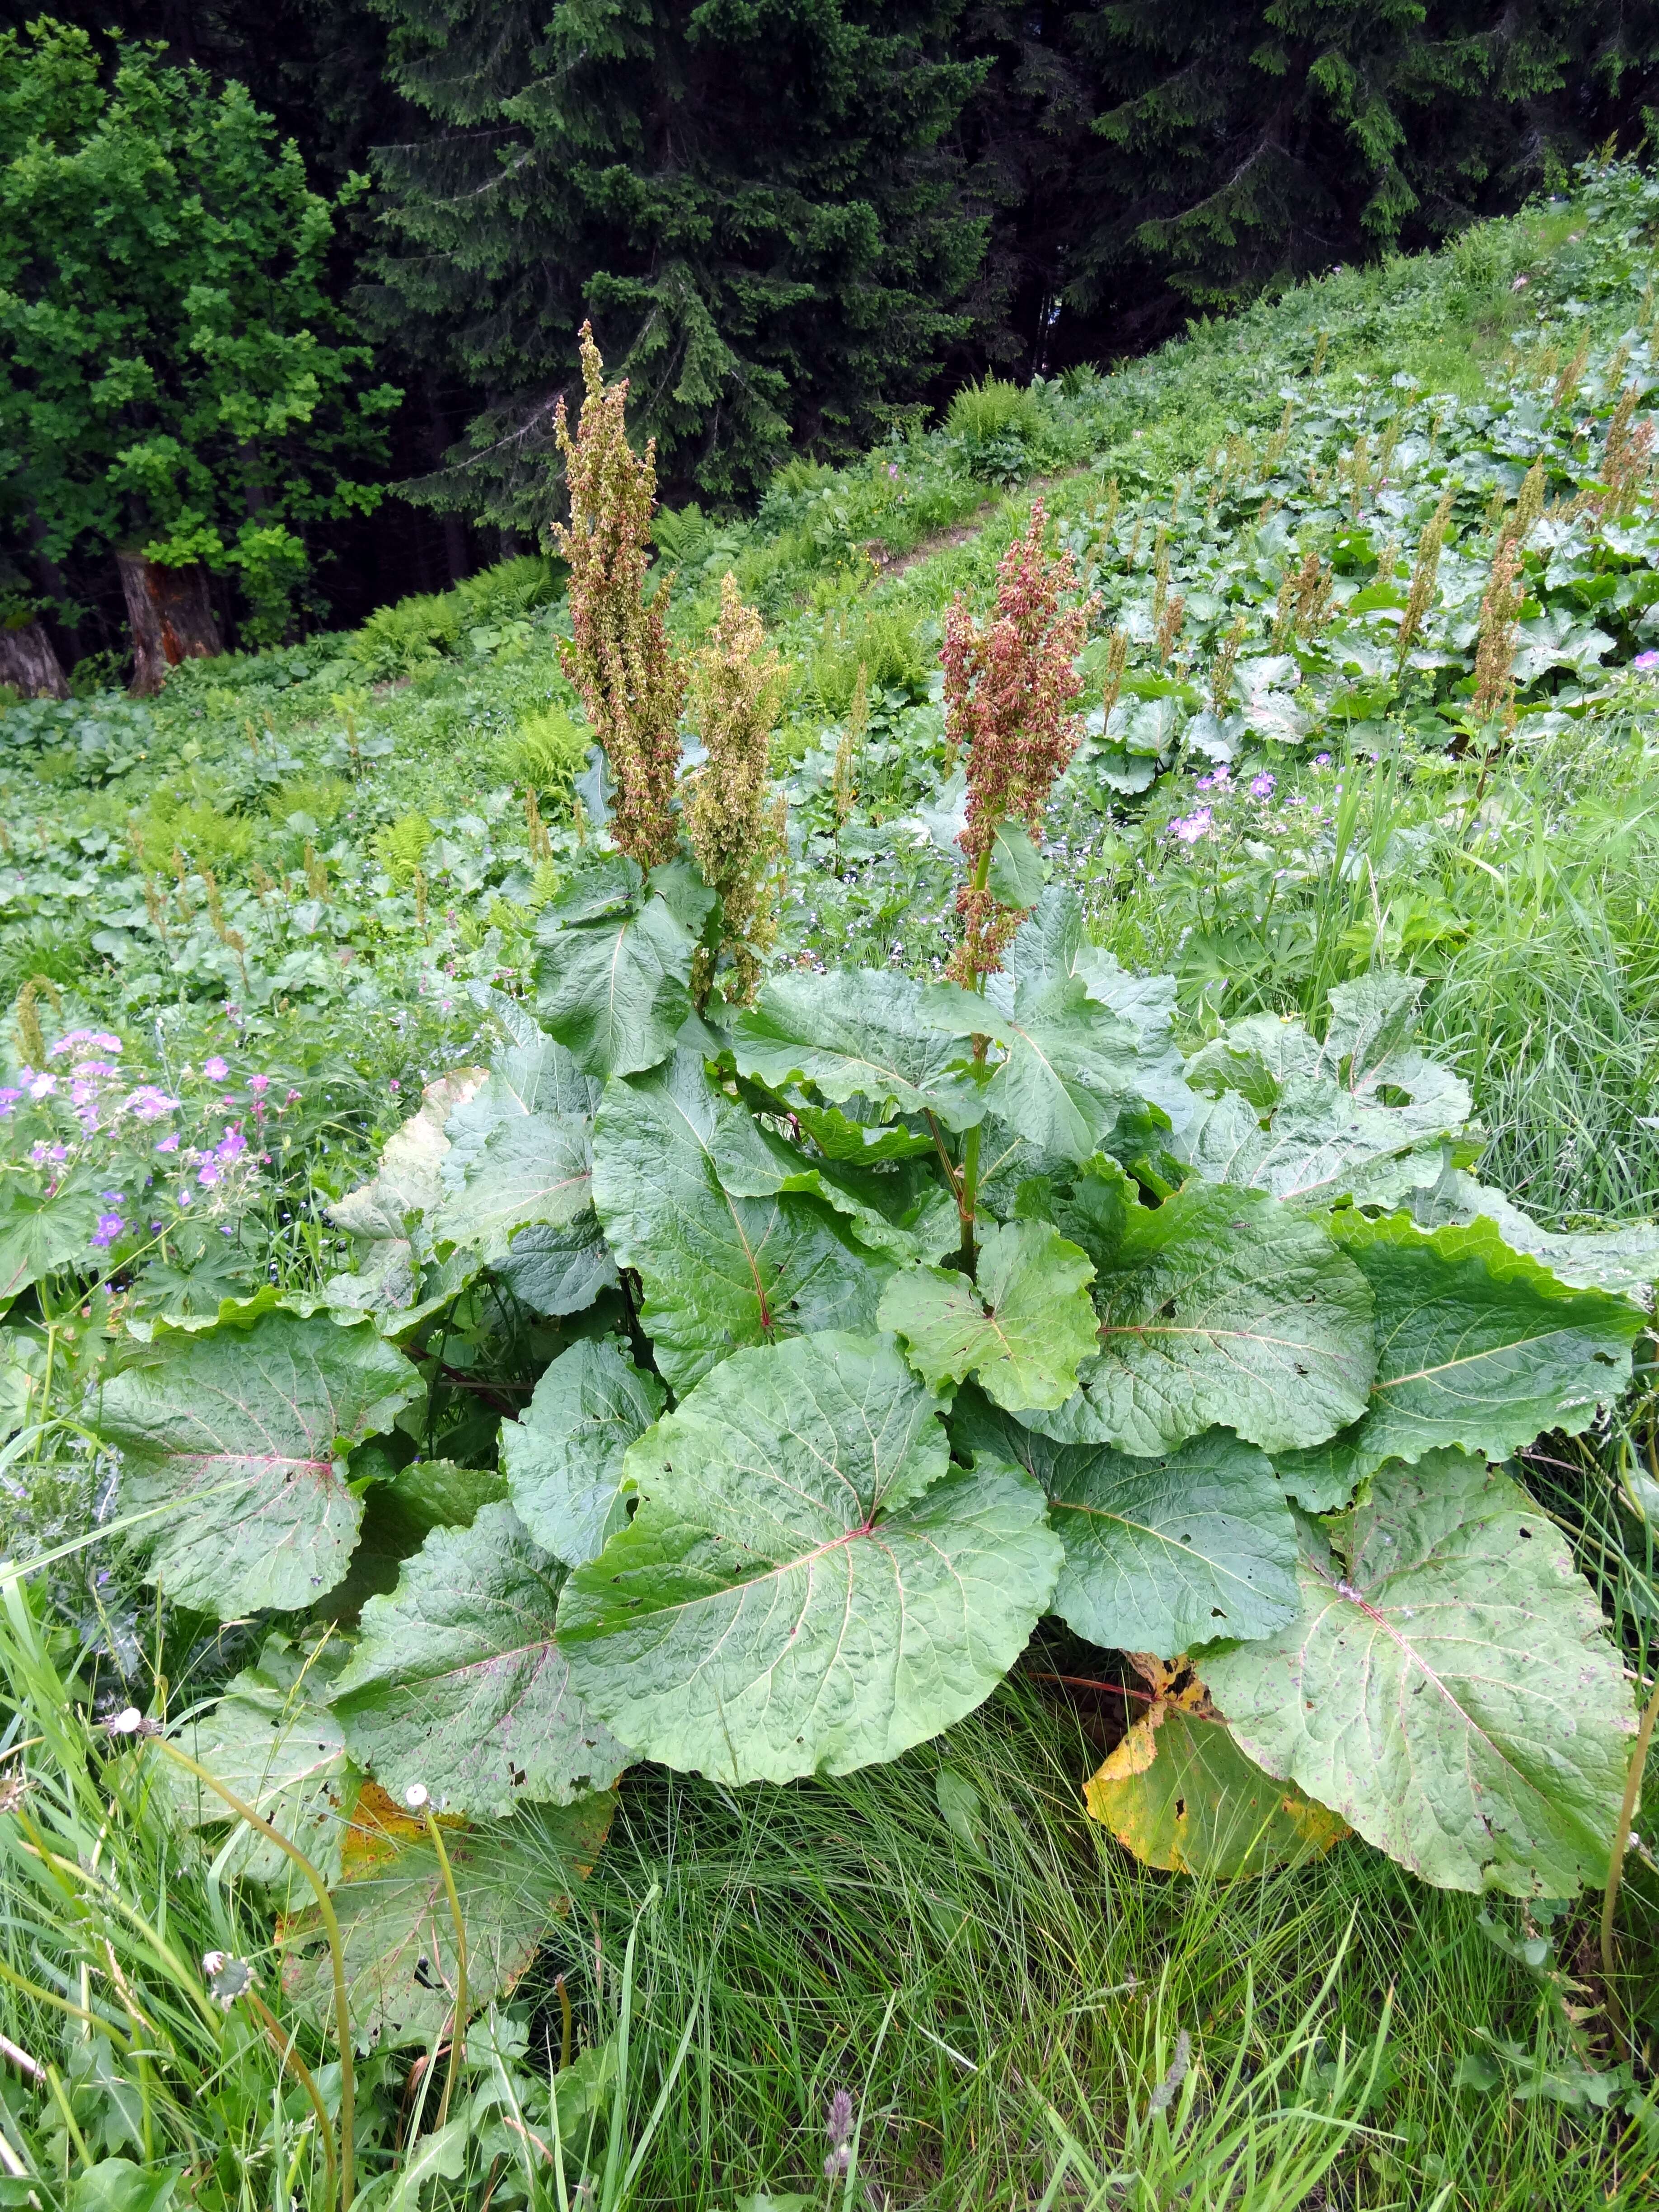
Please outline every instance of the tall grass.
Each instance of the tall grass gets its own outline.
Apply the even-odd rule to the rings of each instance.
[[[360,2206],[562,2206],[732,2208],[745,2203],[908,2207],[1221,2204],[1280,2212],[1302,2204],[1638,2207],[1651,2201],[1656,2166],[1632,2121],[1456,2087],[1459,2062],[1492,2037],[1570,2072],[1591,2046],[1474,1899],[1428,1892],[1355,1843],[1304,1870],[1225,1887],[1156,1875],[1133,1864],[1080,1814],[1078,1785],[1102,1754],[1095,1704],[1018,1680],[978,1717],[893,1765],[787,1790],[744,1791],[636,1771],[606,1855],[529,1981],[469,2038],[460,2098],[435,2135],[437,2048],[358,2058]],[[263,1903],[214,1867],[169,1820],[155,1749],[98,1724],[92,1668],[15,1573],[0,1583],[0,1699],[8,1808],[0,1816],[0,2024],[15,2069],[0,2089],[0,2164],[23,2170],[43,2206],[101,2203],[126,2166],[180,2179],[182,2201],[246,2212],[330,2203],[329,2129],[338,2127],[340,2069],[330,2039],[284,2004]],[[580,2154],[562,2093],[586,2064],[602,2118]],[[223,1994],[213,1951],[246,1962],[270,2018]],[[574,2000],[576,2067],[559,2075],[559,1973]],[[848,2173],[840,2173],[828,2124],[837,2090],[851,2099]],[[1583,1929],[1575,1917],[1550,1955],[1572,1960]],[[549,2139],[558,2115],[568,2172]]]
[[[1320,836],[1252,848],[1251,824],[1216,837],[1179,866],[1161,854],[1146,873],[1123,876],[1097,909],[1097,933],[1130,965],[1176,971],[1192,1035],[1254,1011],[1294,1013],[1322,1028],[1331,986],[1377,965],[1420,975],[1425,1040],[1468,1079],[1489,1143],[1480,1171],[1547,1221],[1648,1216],[1659,1204],[1659,769],[1634,712],[1528,744],[1523,737],[1493,769],[1447,755],[1349,757],[1299,787],[1329,805]]]

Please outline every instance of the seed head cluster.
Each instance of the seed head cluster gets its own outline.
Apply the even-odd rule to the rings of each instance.
[[[1094,599],[1061,611],[1061,595],[1076,588],[1076,572],[1069,554],[1050,558],[1044,549],[1045,510],[1037,501],[1027,532],[1012,544],[1000,567],[995,617],[981,625],[958,597],[948,612],[943,654],[947,738],[965,763],[969,790],[966,826],[961,840],[969,870],[957,902],[965,933],[952,963],[952,975],[972,988],[995,967],[1021,911],[1001,902],[988,888],[988,878],[997,830],[1007,818],[1020,821],[1037,839],[1051,787],[1077,749],[1081,725],[1068,708],[1079,687],[1074,661],[1086,635]]]
[[[678,726],[687,674],[672,653],[665,626],[666,580],[647,607],[641,598],[655,504],[654,440],[639,457],[629,447],[624,426],[628,382],[605,386],[602,360],[587,323],[580,333],[585,398],[577,431],[571,434],[562,397],[556,411],[556,438],[565,459],[571,510],[569,525],[551,525],[551,544],[568,563],[573,641],[564,649],[565,666],[582,698],[589,722],[608,757],[617,791],[611,831],[617,847],[647,870],[672,856],[678,841],[672,806],[679,752]]]
[[[686,814],[687,836],[705,881],[721,900],[721,941],[719,949],[699,948],[692,981],[699,1004],[706,1000],[720,952],[731,961],[736,994],[747,1001],[758,986],[763,957],[776,934],[770,875],[783,848],[783,801],[769,799],[769,744],[787,682],[786,664],[767,646],[761,617],[744,603],[730,572],[723,580],[720,617],[692,663],[689,720],[707,749],[708,759],[696,773]]]

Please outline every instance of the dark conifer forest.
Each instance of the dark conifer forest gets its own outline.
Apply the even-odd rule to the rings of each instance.
[[[939,0],[64,0],[57,19],[90,34],[100,67],[150,41],[156,64],[199,72],[198,97],[239,84],[334,213],[319,278],[349,336],[374,348],[374,377],[401,394],[354,475],[396,495],[299,514],[311,618],[354,619],[402,592],[437,588],[536,540],[557,501],[552,412],[574,377],[576,332],[585,318],[631,391],[631,421],[656,447],[665,493],[740,511],[791,454],[840,461],[988,369],[1018,381],[1146,352],[1186,324],[1329,267],[1436,245],[1476,219],[1509,211],[1610,138],[1626,152],[1642,137],[1659,59],[1659,9],[1605,0],[1112,0],[1021,7]],[[76,617],[77,646],[112,638],[124,613],[100,547],[85,540],[53,560],[16,514],[1,520],[9,566]]]

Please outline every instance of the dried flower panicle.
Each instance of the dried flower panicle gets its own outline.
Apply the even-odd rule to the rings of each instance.
[[[1481,606],[1475,668],[1474,714],[1483,723],[1503,715],[1507,728],[1514,720],[1513,672],[1521,593],[1516,585],[1521,560],[1520,547],[1513,538],[1500,537]]]
[[[1655,426],[1650,416],[1638,425],[1632,420],[1641,392],[1634,382],[1625,389],[1608,427],[1599,473],[1607,489],[1598,506],[1603,520],[1622,514],[1636,500],[1651,469]]]
[[[1210,702],[1212,712],[1218,717],[1224,714],[1231,691],[1237,659],[1246,633],[1248,618],[1242,611],[1235,619],[1222,643],[1212,671],[1210,690]]]
[[[1555,384],[1552,395],[1553,404],[1558,408],[1569,403],[1575,397],[1587,367],[1590,348],[1589,334],[1587,328],[1582,335],[1577,348]]]
[[[1103,719],[1109,720],[1118,700],[1127,668],[1128,638],[1127,629],[1118,625],[1109,633],[1107,655],[1103,678],[1102,711]]]
[[[1177,592],[1170,596],[1165,605],[1158,628],[1154,643],[1155,659],[1160,669],[1167,665],[1185,624],[1186,605],[1184,596]]]
[[[1396,663],[1401,668],[1434,598],[1439,561],[1449,526],[1454,495],[1449,490],[1444,494],[1421,532],[1409,586],[1407,608],[1403,611],[1396,642]]]
[[[1000,566],[995,618],[982,626],[958,597],[948,611],[943,655],[947,739],[965,763],[969,788],[966,823],[961,840],[969,872],[957,900],[965,932],[950,969],[956,979],[973,988],[995,968],[1020,912],[1000,902],[987,886],[997,828],[1010,817],[1021,821],[1036,840],[1052,785],[1073,757],[1080,736],[1080,720],[1067,708],[1078,689],[1076,664],[1096,599],[1061,611],[1061,593],[1077,587],[1075,566],[1066,553],[1051,558],[1044,550],[1045,513],[1037,501],[1028,530],[1010,546]]]
[[[723,580],[720,616],[693,663],[689,719],[707,749],[708,759],[696,772],[686,814],[688,840],[706,881],[721,900],[721,942],[716,951],[700,946],[693,976],[693,994],[701,1005],[706,999],[721,953],[731,963],[736,995],[747,1001],[758,986],[763,954],[775,939],[776,927],[769,878],[783,848],[783,801],[769,793],[770,741],[787,679],[782,659],[768,647],[760,616],[743,603],[731,573]]]
[[[672,806],[679,754],[678,722],[687,677],[671,650],[665,619],[669,580],[665,580],[647,608],[642,598],[655,503],[654,440],[636,457],[628,442],[625,422],[627,381],[608,386],[590,325],[583,324],[580,349],[586,396],[577,430],[571,434],[562,397],[556,411],[556,438],[565,459],[571,509],[570,524],[550,526],[551,545],[568,562],[572,641],[563,650],[563,662],[583,701],[588,721],[606,754],[617,788],[611,833],[617,847],[647,871],[672,856],[678,840]]]

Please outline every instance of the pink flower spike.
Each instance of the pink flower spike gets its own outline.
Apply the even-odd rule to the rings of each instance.
[[[268,1075],[261,1073],[252,1075],[248,1079],[248,1088],[257,1097],[262,1096],[269,1087],[270,1079]]]

